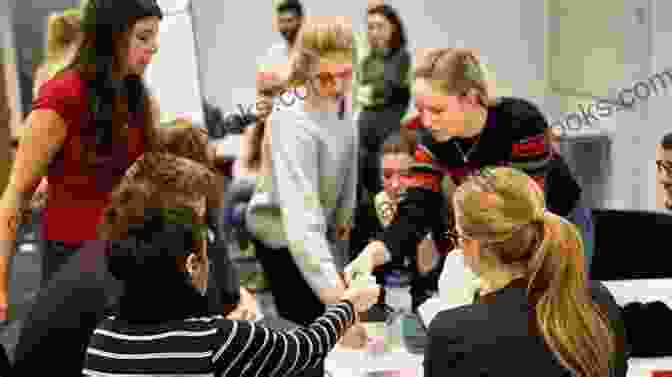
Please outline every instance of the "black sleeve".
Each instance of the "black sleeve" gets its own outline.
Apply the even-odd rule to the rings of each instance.
[[[216,211],[208,210],[208,226],[212,233],[208,243],[208,255],[211,265],[211,270],[209,274],[209,278],[208,289],[206,295],[208,299],[210,310],[213,314],[219,314],[226,315],[235,309],[240,300],[240,276],[237,268],[232,261],[230,255],[228,246],[225,235],[222,228],[223,226],[219,220]]]
[[[591,281],[591,291],[593,299],[609,320],[609,325],[613,333],[615,342],[615,351],[613,356],[615,365],[615,373],[612,377],[626,377],[628,369],[628,361],[631,351],[631,347],[626,335],[626,330],[621,311],[613,296],[608,289],[600,281]]]
[[[384,66],[384,73],[385,91],[384,95],[386,103],[391,104],[396,104],[408,106],[411,96],[410,91],[410,87],[407,82],[409,71],[411,67],[411,59],[407,49],[401,48]]]
[[[402,262],[404,256],[411,256],[416,254],[418,245],[436,223],[441,221],[441,217],[443,213],[441,209],[445,204],[441,193],[421,188],[409,188],[402,198],[397,209],[397,214],[393,222],[380,233],[378,239],[383,242],[392,256],[392,263],[398,263]]]

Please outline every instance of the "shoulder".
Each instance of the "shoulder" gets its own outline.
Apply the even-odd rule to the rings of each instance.
[[[503,97],[497,99],[495,103],[489,110],[494,111],[497,117],[497,122],[503,124],[509,124],[514,133],[529,134],[536,134],[544,131],[548,128],[548,124],[546,118],[537,106],[528,100],[512,97]]]
[[[43,85],[42,84],[37,95],[41,97],[47,96],[52,97],[52,96],[66,98],[84,98],[85,83],[80,74],[74,70],[71,70],[63,72],[57,74],[49,80],[45,81]]]
[[[591,280],[589,287],[594,302],[604,310],[608,311],[608,315],[613,321],[613,315],[620,315],[620,309],[613,295],[603,283],[599,281]]]
[[[437,314],[430,324],[428,330],[430,337],[439,338],[447,338],[458,339],[482,325],[487,318],[487,311],[484,305],[476,303],[477,304],[467,305],[443,311]]]
[[[271,134],[273,139],[291,140],[312,138],[317,128],[316,124],[305,112],[300,109],[299,103],[295,103],[289,106],[280,106],[271,113],[268,119],[271,129]]]

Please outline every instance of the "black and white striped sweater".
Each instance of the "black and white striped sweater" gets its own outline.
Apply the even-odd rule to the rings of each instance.
[[[314,367],[327,356],[339,339],[354,321],[354,310],[349,302],[328,306],[326,313],[308,327],[300,327],[287,331],[274,330],[252,322],[227,320],[220,316],[173,321],[152,325],[137,325],[112,317],[105,320],[95,330],[88,348],[82,376],[105,377],[131,376],[160,377],[189,377],[224,376],[279,377],[293,375],[306,369]]]

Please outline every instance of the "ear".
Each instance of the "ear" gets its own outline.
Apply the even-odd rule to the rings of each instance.
[[[191,253],[187,258],[185,267],[186,267],[187,272],[191,274],[194,274],[198,268],[198,257],[195,253]]]

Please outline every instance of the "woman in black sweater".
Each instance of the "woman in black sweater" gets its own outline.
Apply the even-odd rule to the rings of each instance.
[[[369,270],[383,264],[403,260],[404,256],[415,251],[418,244],[430,230],[441,208],[445,208],[445,197],[452,194],[442,192],[442,179],[447,176],[457,185],[478,169],[488,166],[509,166],[522,170],[534,179],[547,194],[549,211],[567,218],[579,226],[583,233],[587,256],[586,261],[590,265],[592,224],[580,202],[581,190],[562,157],[552,147],[549,126],[544,116],[536,106],[527,100],[509,97],[492,98],[480,61],[471,51],[462,49],[432,49],[418,56],[414,73],[416,104],[419,114],[415,119],[417,134],[418,146],[416,150],[413,179],[398,206],[396,219],[379,235],[376,242],[369,243],[349,270]],[[435,237],[439,251],[449,252],[453,245],[447,240]]]
[[[424,364],[425,376],[510,376],[517,375],[555,377],[625,377],[627,373],[627,355],[624,325],[616,302],[607,289],[597,282],[589,283],[584,265],[583,246],[577,227],[546,209],[544,197],[539,185],[519,170],[501,167],[483,171],[456,189],[453,201],[457,232],[454,236],[467,265],[481,280],[473,303],[439,313],[431,322]]]

